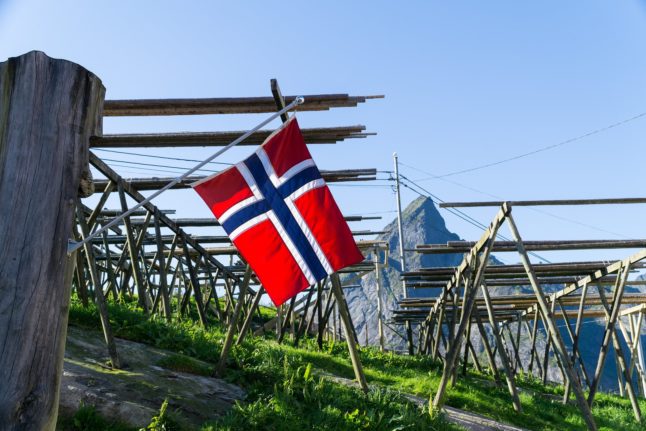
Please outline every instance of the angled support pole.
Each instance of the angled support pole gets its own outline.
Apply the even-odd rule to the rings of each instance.
[[[510,360],[506,352],[503,342],[501,331],[496,320],[488,288],[484,282],[481,286],[484,300],[497,349],[501,359],[509,392],[512,397],[512,401],[515,411],[520,412],[522,411],[520,400],[516,386]]]
[[[107,306],[105,298],[99,278],[95,260],[94,251],[90,242],[83,245],[87,262],[87,266],[94,289],[95,300],[99,314],[102,327],[111,363],[114,368],[121,368],[121,362],[117,350],[108,314]],[[81,239],[84,239],[88,234],[88,227],[85,220],[84,215],[79,202],[77,205],[77,217],[81,231]]]
[[[641,423],[641,410],[636,395],[633,384],[632,376],[629,374],[622,346],[616,331],[615,325],[613,324],[610,332],[618,368],[618,375],[623,374],[626,384],[625,388],[631,403],[636,420]],[[613,308],[609,304],[602,286],[598,285],[599,294],[607,320],[607,324],[606,328],[608,328],[613,317],[615,321],[621,323],[618,316],[619,309],[625,286],[630,269],[630,264],[629,261],[625,263],[624,273],[618,279],[618,284],[613,295]],[[598,367],[595,371],[595,377],[593,384],[596,390],[597,373]],[[604,335],[604,343],[606,340],[607,331]],[[594,398],[589,398],[590,404]],[[592,387],[589,392],[592,394]]]
[[[499,373],[496,365],[495,358],[492,351],[488,336],[486,332],[479,313],[475,313],[477,326],[481,336],[487,357],[494,380],[496,386],[500,386],[501,384]]]
[[[264,292],[264,288],[261,286],[259,286],[257,291],[253,298],[245,319],[236,341],[236,345],[241,345],[244,340],[253,320],[253,315],[259,304],[261,298]]]
[[[340,313],[343,329],[356,379],[360,387],[364,392],[368,392],[368,386],[358,352],[357,343],[355,338],[349,311],[345,299],[338,274],[335,273],[330,276],[332,287],[332,292],[338,305],[339,315]]]
[[[481,285],[484,279],[484,271],[487,266],[493,243],[494,242],[499,228],[505,219],[506,215],[506,211],[504,206],[498,213],[489,227],[467,257],[466,267],[468,267],[473,263],[476,270],[473,276],[469,277],[470,281],[465,287],[465,302],[462,308],[462,312],[458,328],[454,338],[450,344],[444,360],[443,374],[436,393],[432,403],[433,409],[438,410],[443,406],[447,386],[452,375],[460,351],[462,339],[467,327],[470,323],[471,312],[475,303],[477,286]],[[459,274],[456,274],[456,283],[459,279]]]
[[[526,272],[531,285],[543,314],[544,320],[550,331],[554,344],[554,349],[560,359],[565,373],[570,381],[579,407],[583,416],[585,422],[589,430],[596,431],[597,427],[590,408],[587,402],[582,388],[580,382],[568,355],[567,350],[554,319],[553,313],[549,306],[546,298],[539,284],[521,237],[511,213],[509,213],[507,219],[510,230],[513,238],[516,242],[519,255]],[[508,211],[512,212],[510,206]]]
[[[226,363],[230,349],[233,343],[233,338],[237,328],[237,322],[242,309],[243,301],[242,299],[246,293],[251,275],[251,269],[249,265],[247,265],[242,282],[241,281],[238,300],[235,306],[233,314],[229,324],[226,336],[218,363],[215,372],[215,376],[219,377],[222,376],[226,367]]]

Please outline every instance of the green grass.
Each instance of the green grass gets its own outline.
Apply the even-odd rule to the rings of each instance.
[[[350,379],[354,376],[345,343],[325,343],[321,352],[313,339],[303,340],[297,349],[287,341],[280,345],[270,338],[248,336],[241,346],[234,346],[230,354],[225,380],[243,386],[248,393],[247,401],[238,405],[222,420],[204,426],[203,430],[266,429],[429,429],[458,429],[444,422],[442,416],[433,416],[403,399],[397,391],[418,395],[426,399],[435,393],[441,374],[441,365],[425,356],[407,356],[380,352],[376,349],[362,348],[360,353],[368,381],[373,389],[367,396],[355,389],[312,376],[311,368]],[[556,385],[544,386],[532,377],[518,376],[523,413],[515,413],[506,386],[495,387],[490,376],[469,369],[466,376],[460,376],[455,387],[449,388],[446,397],[447,405],[482,414],[491,418],[532,430],[549,430],[570,431],[587,429],[574,402],[564,406],[556,396],[562,396],[563,388]],[[176,370],[208,375],[212,369],[190,359],[195,358],[213,364],[217,363],[224,334],[215,321],[206,330],[190,321],[169,323],[159,318],[147,318],[131,304],[120,305],[110,304],[109,311],[116,336],[146,343],[176,352],[159,365]],[[635,422],[629,401],[611,394],[598,394],[592,411],[600,430],[646,431],[646,425]],[[73,301],[70,313],[70,323],[95,329],[99,327],[98,315],[92,306],[84,310],[78,301]],[[640,400],[642,411],[646,413],[646,401]],[[264,316],[271,317],[271,311],[265,311]]]
[[[175,371],[204,376],[212,376],[214,371],[214,367],[204,365],[204,363],[200,362],[189,356],[178,354],[171,354],[160,359],[157,363],[161,367]]]
[[[318,358],[318,365],[325,358],[338,364],[340,370],[348,367],[346,358],[305,350],[300,350],[257,337],[248,337],[243,344],[232,348],[225,379],[245,388],[248,394],[246,402],[237,404],[231,412],[220,420],[203,425],[203,430],[288,430],[292,429],[379,430],[459,430],[456,426],[446,423],[442,416],[433,416],[408,401],[395,391],[384,388],[376,388],[365,394],[351,387],[314,377],[310,359]],[[115,335],[121,337],[177,352],[164,358],[158,364],[174,370],[210,375],[210,369],[192,358],[213,364],[218,360],[224,333],[214,322],[207,330],[189,321],[169,323],[157,317],[147,319],[134,304],[109,304],[109,313]],[[94,307],[83,308],[79,301],[73,300],[70,311],[70,324],[95,330],[100,327],[98,313]]]

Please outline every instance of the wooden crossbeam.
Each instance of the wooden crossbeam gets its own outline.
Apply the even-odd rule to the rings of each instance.
[[[642,248],[646,247],[646,239],[636,239],[632,240],[578,240],[556,241],[526,241],[526,251],[547,251],[570,250],[603,249],[634,248]],[[475,244],[475,242],[465,241],[452,241],[445,244],[425,244],[416,246],[415,251],[422,254],[439,254],[462,253],[468,252]],[[516,246],[513,241],[496,241],[493,246],[493,252],[517,252]]]
[[[265,113],[275,112],[276,108],[274,97],[234,97],[229,98],[190,98],[158,99],[118,100],[105,100],[103,111],[103,116],[139,116],[184,115],[230,114]],[[354,107],[370,99],[382,99],[384,95],[352,96],[345,94],[321,94],[304,96],[305,102],[298,107],[298,111],[318,111],[341,107]],[[297,96],[285,96],[284,100],[288,104],[293,102]]]
[[[194,132],[172,133],[124,134],[113,134],[90,137],[90,147],[97,148],[127,148],[146,147],[151,148],[174,147],[188,147],[225,146],[248,131],[222,131],[220,132]],[[352,126],[307,128],[301,130],[306,144],[330,144],[353,138],[363,138],[376,134],[365,132],[365,126],[361,125]],[[260,130],[253,133],[237,146],[250,146],[262,144],[274,131],[270,130]]]
[[[327,170],[321,171],[321,175],[325,181],[330,183],[341,182],[370,181],[376,179],[376,169],[354,169],[350,170]],[[135,189],[142,191],[157,190],[165,186],[176,178],[170,177],[153,177],[151,178],[129,178],[128,181]],[[171,189],[184,189],[191,188],[191,184],[204,179],[206,176],[190,176],[173,186]],[[100,179],[94,181],[95,192],[98,193],[104,190],[109,180],[104,180]],[[103,210],[101,215],[112,215],[110,214],[103,214]],[[142,214],[133,214],[137,216]]]
[[[491,201],[469,202],[448,202],[440,203],[440,208],[477,207],[497,207],[506,203],[510,206],[514,207],[523,206],[550,206],[573,205],[597,205],[620,204],[641,204],[646,203],[646,198],[640,197],[635,198],[613,198],[591,199],[573,199],[551,200],[532,200],[510,201]]]

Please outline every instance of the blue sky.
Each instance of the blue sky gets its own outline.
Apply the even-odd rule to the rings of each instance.
[[[646,117],[519,160],[445,178],[453,182],[427,177],[487,164],[574,138],[646,112],[646,9],[642,1],[559,1],[367,2],[222,2],[114,1],[108,2],[0,0],[0,60],[38,48],[52,56],[72,60],[95,72],[104,81],[108,98],[212,97],[269,95],[269,78],[277,77],[285,94],[346,93],[360,95],[383,94],[387,97],[350,109],[298,114],[302,127],[365,124],[376,136],[329,146],[312,146],[311,151],[322,169],[373,167],[392,170],[392,152],[399,152],[403,174],[412,179],[428,178],[419,184],[446,201],[490,199],[492,195],[508,199],[572,198],[644,196]],[[515,210],[518,225],[526,239],[646,238],[644,205],[625,206],[551,207],[541,208],[561,219],[523,207]],[[251,128],[261,115],[166,118],[106,119],[105,133],[231,130]],[[383,187],[333,187],[333,191],[346,214],[392,211],[395,205],[391,189],[382,180]],[[209,210],[188,190],[170,192],[158,200],[160,208],[177,208],[179,216],[206,216]],[[481,231],[443,211],[448,227],[467,239],[476,239]],[[575,259],[622,257],[630,250],[577,253]],[[213,149],[181,151],[166,149],[155,154],[206,157]],[[487,225],[494,214],[495,208],[466,211]],[[222,161],[238,161],[249,148],[229,152]],[[379,228],[395,214],[386,212],[384,220],[363,226]],[[148,176],[152,174],[121,168],[125,176]],[[545,254],[554,260],[570,258],[568,253]],[[406,190],[403,197],[405,205],[418,195]]]

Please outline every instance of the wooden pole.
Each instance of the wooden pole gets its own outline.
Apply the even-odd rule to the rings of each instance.
[[[471,312],[475,303],[477,288],[482,282],[484,278],[484,271],[487,266],[491,250],[491,244],[495,240],[497,232],[504,219],[506,212],[505,208],[501,208],[497,215],[472,250],[465,261],[469,267],[473,266],[469,279],[464,288],[464,306],[455,338],[449,343],[449,347],[446,353],[443,370],[443,374],[431,406],[438,411],[442,406],[444,402],[444,397],[448,382],[452,375],[460,349],[463,336],[467,326],[471,325]],[[477,254],[481,251],[481,255]]]
[[[259,304],[261,298],[264,292],[264,288],[261,286],[259,286],[250,306],[243,324],[236,341],[236,345],[241,345],[247,333],[253,319],[253,315]]]
[[[238,300],[234,309],[232,317],[230,321],[223,347],[221,353],[215,372],[215,376],[222,376],[225,369],[229,351],[233,343],[233,337],[237,329],[237,321],[242,309],[243,299],[246,293],[251,275],[251,268],[247,265],[243,279],[240,285]]]
[[[94,251],[91,244],[85,242],[84,251],[86,256],[88,269],[94,289],[95,302],[100,315],[100,319],[112,366],[115,368],[121,368],[121,363],[118,354],[108,314],[107,305],[100,281],[94,257]],[[77,217],[81,232],[81,239],[84,239],[89,233],[87,225],[79,203],[77,210]]]
[[[515,411],[522,412],[522,408],[515,382],[513,373],[510,367],[511,363],[508,357],[503,344],[502,335],[495,317],[493,308],[491,304],[491,298],[487,287],[485,283],[481,283],[481,287],[484,299],[490,324],[498,352],[500,356],[509,392],[512,397],[512,401]]]
[[[67,241],[71,238],[75,206],[83,173],[88,173],[88,151],[90,135],[100,134],[100,117],[105,90],[99,78],[79,65],[63,60],[52,59],[41,52],[34,51],[0,63],[0,203],[0,363],[0,423],[5,430],[31,429],[54,430],[56,421],[71,288],[71,270],[66,280],[66,268],[72,261],[67,256]]]
[[[518,252],[537,299],[553,342],[555,351],[559,357],[565,373],[568,377],[584,420],[589,430],[597,430],[596,424],[577,375],[568,356],[566,348],[557,326],[553,317],[553,313],[550,309],[544,294],[538,283],[527,253],[524,248],[522,239],[511,214],[509,214],[507,218],[508,223],[512,236],[517,243]]]
[[[356,379],[364,393],[368,391],[368,387],[361,362],[358,353],[357,344],[352,327],[350,316],[342,289],[340,280],[337,273],[335,273],[330,276],[332,285],[332,291],[337,303],[347,344]]]
[[[380,270],[379,265],[379,259],[378,250],[379,249],[375,248],[375,254],[374,258],[375,268],[375,275],[377,291],[377,306],[378,328],[378,333],[380,349],[383,353],[385,350],[384,326],[383,323],[383,312],[384,308],[382,295],[382,286]]]

